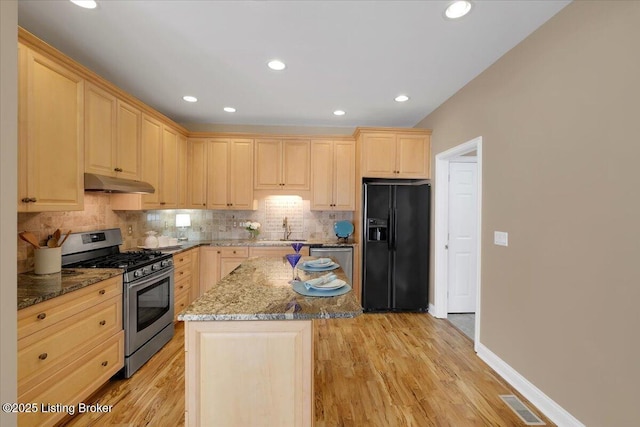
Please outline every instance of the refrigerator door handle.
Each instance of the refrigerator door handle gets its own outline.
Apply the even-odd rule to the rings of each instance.
[[[394,209],[393,214],[393,219],[394,217],[393,223],[393,227],[392,231],[393,237],[393,248],[394,252],[397,248],[397,209]]]
[[[387,224],[388,228],[387,229],[387,240],[388,250],[390,251],[394,249],[393,238],[392,226],[393,222],[393,210],[389,209],[388,213]]]

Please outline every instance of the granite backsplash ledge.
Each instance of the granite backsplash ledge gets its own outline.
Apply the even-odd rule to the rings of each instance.
[[[110,207],[110,198],[108,194],[86,192],[84,202],[84,211],[28,213],[18,213],[18,231],[31,231],[42,242],[59,227],[64,234],[70,229],[74,232],[84,232],[99,229],[120,228],[123,236],[122,250],[133,248],[143,244],[146,231],[152,230],[171,237],[177,237],[183,232],[190,241],[200,241],[238,239],[246,239],[250,235],[240,224],[246,221],[252,221],[261,223],[260,239],[277,240],[283,237],[282,223],[285,216],[291,229],[290,239],[307,240],[330,240],[336,238],[332,227],[336,221],[345,220],[353,221],[353,212],[310,211],[310,201],[288,196],[271,196],[257,201],[258,209],[253,211],[179,210],[113,211]],[[16,237],[18,251],[17,268],[19,273],[33,271],[33,247]],[[176,213],[189,213],[191,220],[191,226],[183,230],[176,227]]]

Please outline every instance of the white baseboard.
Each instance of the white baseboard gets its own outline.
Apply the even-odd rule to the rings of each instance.
[[[436,317],[435,314],[435,305],[430,303],[428,305],[428,313],[434,317]]]
[[[545,394],[481,343],[476,343],[476,349],[478,356],[520,393],[540,410],[543,414],[560,427],[586,427],[584,425]]]

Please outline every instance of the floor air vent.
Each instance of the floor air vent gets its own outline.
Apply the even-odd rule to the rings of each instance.
[[[526,425],[547,425],[532,412],[514,395],[500,395],[500,398],[522,419]]]

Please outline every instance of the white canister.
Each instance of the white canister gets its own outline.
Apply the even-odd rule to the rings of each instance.
[[[159,245],[158,239],[156,236],[157,233],[154,231],[149,231],[145,233],[147,237],[145,240],[145,247],[148,248],[157,248]]]
[[[34,249],[35,257],[35,274],[41,275],[48,274],[57,273],[61,271],[61,247],[48,248],[47,246],[39,249]]]
[[[169,241],[169,246],[177,246],[178,244],[178,238],[170,238]]]
[[[159,247],[165,247],[169,246],[170,237],[163,235],[159,237],[158,238]]]

